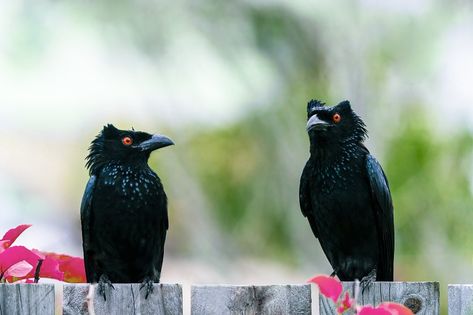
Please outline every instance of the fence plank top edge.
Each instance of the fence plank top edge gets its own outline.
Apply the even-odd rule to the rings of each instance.
[[[386,286],[393,287],[409,287],[414,286],[429,287],[433,286],[435,290],[440,290],[440,282],[438,281],[415,281],[411,282],[407,281],[406,282],[396,281],[391,282],[385,281],[376,281],[369,285],[371,286],[382,287]],[[345,281],[341,283],[346,287],[347,286],[354,286],[355,282],[351,281],[345,282]]]
[[[309,282],[306,284],[191,284],[191,287],[222,287],[237,288],[258,287],[284,287],[288,286],[297,287],[301,287],[310,286]]]
[[[53,287],[57,284],[55,283],[0,283],[0,286],[18,286],[25,287],[29,286],[36,287],[49,287],[47,286]]]

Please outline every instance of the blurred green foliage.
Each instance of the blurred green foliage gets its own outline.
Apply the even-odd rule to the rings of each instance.
[[[449,21],[442,4],[428,8],[420,15],[398,12],[382,13],[367,9],[355,1],[346,6],[325,3],[319,7],[309,5],[308,12],[280,1],[259,5],[244,1],[223,3],[203,0],[192,14],[199,34],[208,39],[214,48],[228,63],[228,68],[237,76],[242,74],[238,59],[242,51],[248,49],[268,63],[275,72],[273,93],[262,100],[254,100],[255,104],[265,103],[236,122],[214,129],[207,129],[188,134],[183,153],[193,157],[191,167],[209,203],[210,210],[223,234],[231,235],[230,241],[239,248],[233,255],[269,256],[294,264],[309,265],[314,256],[305,252],[315,248],[306,244],[316,243],[300,213],[298,205],[298,186],[299,176],[308,154],[308,140],[304,131],[306,102],[312,98],[322,99],[330,104],[348,98],[367,123],[371,137],[368,146],[381,160],[389,179],[395,204],[396,234],[396,271],[398,279],[435,279],[452,277],[430,260],[432,254],[461,257],[466,266],[471,266],[473,237],[470,231],[473,220],[471,183],[472,135],[464,124],[447,133],[435,123],[435,113],[427,102],[421,82],[430,78],[438,44],[431,34],[441,35]],[[462,268],[453,279],[466,274]]]
[[[401,256],[405,255],[421,264],[424,257],[418,254],[424,250],[424,246],[430,242],[435,242],[436,238],[430,239],[432,232],[439,238],[444,235],[452,248],[456,248],[467,260],[471,254],[471,246],[473,238],[470,232],[473,219],[473,213],[471,209],[473,202],[471,187],[471,163],[473,148],[473,136],[465,130],[453,135],[443,135],[436,131],[430,122],[423,119],[423,109],[419,108],[406,111],[403,116],[403,126],[390,141],[386,155],[385,165],[389,175],[392,192],[396,208],[400,209],[396,214],[398,250]],[[427,269],[424,275],[426,278],[432,271]],[[424,229],[431,233],[423,233]]]

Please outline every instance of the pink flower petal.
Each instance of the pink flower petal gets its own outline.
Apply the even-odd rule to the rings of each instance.
[[[40,277],[45,278],[55,279],[61,281],[65,280],[64,279],[64,274],[60,269],[59,262],[56,260],[50,257],[46,257],[43,262],[40,271]]]
[[[11,241],[9,240],[0,240],[0,253],[2,253],[6,248],[10,247],[11,243]]]
[[[390,302],[386,302],[379,305],[379,306],[375,308],[371,306],[365,306],[360,308],[359,311],[358,315],[413,315],[412,311],[410,310],[406,307],[400,304]]]
[[[397,315],[414,315],[412,311],[408,308],[403,305],[396,303],[388,302],[387,302],[380,304],[379,308],[380,307],[386,309],[392,312],[392,314]]]
[[[394,315],[392,312],[383,308],[377,308],[370,306],[363,306],[363,308],[362,306],[357,314],[360,315]]]
[[[63,277],[62,281],[73,283],[87,283],[86,279],[84,262],[82,258],[61,254],[35,251],[36,253],[41,254],[48,259],[51,259],[57,262],[59,266],[59,270],[63,273]]]
[[[28,224],[23,224],[25,225],[20,225],[15,228],[11,229],[5,233],[5,234],[2,239],[2,241],[7,240],[9,240],[12,244],[18,237],[21,234],[28,228],[32,226]]]
[[[323,275],[321,275],[313,278],[308,281],[308,282],[316,284],[319,288],[321,294],[328,298],[332,299],[335,303],[337,302],[343,289],[342,286],[341,282],[336,279],[335,278]]]
[[[346,292],[345,295],[344,299],[341,302],[338,308],[338,313],[340,313],[340,314],[352,308],[353,304],[353,301],[350,297],[348,292]]]
[[[72,258],[64,262],[60,265],[60,269],[64,272],[64,281],[71,283],[85,283],[87,282],[86,278],[84,260],[78,257],[70,257]]]
[[[37,264],[40,257],[28,249],[22,246],[13,246],[4,250],[0,255],[0,272],[4,272],[8,270],[12,266],[17,263],[23,260],[27,262],[35,268]]]
[[[82,258],[52,253],[46,253],[35,249],[30,250],[23,246],[16,246],[10,247],[12,243],[16,240],[18,236],[31,226],[24,224],[8,231],[0,242],[0,274],[4,272],[3,277],[9,282],[16,282],[20,281],[31,282],[35,275],[39,260],[42,260],[39,276],[41,278],[48,278],[70,282],[86,282],[84,263]]]
[[[4,274],[4,278],[13,277],[20,278],[26,276],[33,268],[33,266],[24,260],[21,261],[11,266]]]
[[[34,278],[39,259],[44,259],[40,269],[40,273],[39,274],[40,278],[47,278],[56,279],[62,281],[64,278],[64,273],[59,270],[59,263],[55,259],[46,257],[46,259],[36,253],[22,246],[14,246],[7,249],[2,253],[0,255],[0,271],[5,271],[13,265],[18,262],[24,260],[30,264],[34,268],[24,277],[29,278]],[[10,282],[17,280],[12,277],[5,277]]]

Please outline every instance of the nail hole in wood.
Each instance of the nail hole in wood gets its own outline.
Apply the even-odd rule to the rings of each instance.
[[[405,300],[404,305],[408,308],[415,314],[419,313],[422,308],[422,301],[420,298],[416,297],[410,297]]]

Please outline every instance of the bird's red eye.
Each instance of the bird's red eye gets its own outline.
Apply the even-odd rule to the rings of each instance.
[[[123,145],[128,146],[130,146],[133,142],[132,138],[128,136],[124,137],[123,136],[122,141]]]
[[[341,117],[340,114],[336,113],[335,113],[332,118],[333,120],[333,122],[338,123],[341,121]]]

